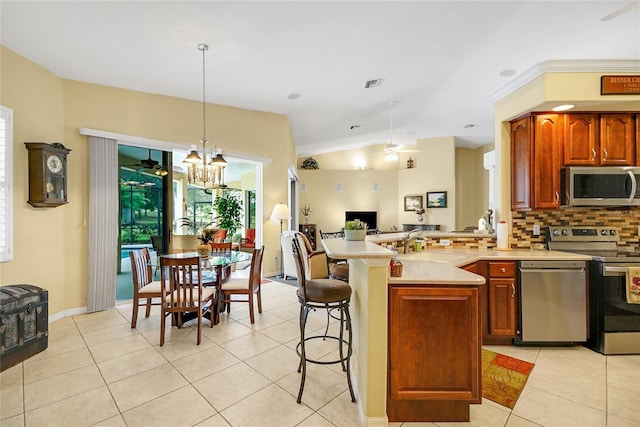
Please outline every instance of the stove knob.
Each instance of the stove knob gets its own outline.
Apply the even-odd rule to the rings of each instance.
[[[562,231],[562,235],[564,236],[568,236],[569,232],[568,234],[568,230],[564,229]]]
[[[555,236],[559,236],[561,233],[559,229],[554,229],[553,231],[553,235]]]
[[[601,235],[605,236],[609,234],[608,230],[604,229],[601,230]]]
[[[615,236],[617,233],[615,229],[611,229],[609,232],[609,233],[611,236]]]

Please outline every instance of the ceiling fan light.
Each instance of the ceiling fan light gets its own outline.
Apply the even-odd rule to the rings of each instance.
[[[391,152],[385,155],[385,161],[397,161],[399,158],[396,152]]]

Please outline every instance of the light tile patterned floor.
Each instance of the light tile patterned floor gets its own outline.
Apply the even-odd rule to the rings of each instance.
[[[358,426],[358,406],[350,402],[345,375],[337,366],[310,365],[302,406],[295,402],[300,376],[297,372],[298,358],[295,352],[298,334],[298,306],[294,287],[271,281],[263,286],[264,313],[256,316],[256,325],[249,324],[247,304],[234,303],[231,315],[223,315],[220,324],[210,329],[207,320],[203,325],[203,340],[201,346],[195,346],[195,326],[191,323],[181,329],[167,328],[166,345],[159,347],[159,312],[154,310],[150,318],[139,317],[137,329],[130,329],[131,304],[120,305],[114,310],[66,318],[50,324],[49,349],[0,374],[0,426],[231,426],[304,427],[325,426]],[[535,363],[535,367],[513,411],[485,399],[482,405],[472,405],[470,423],[390,423],[392,427],[453,426],[640,426],[640,412],[636,410],[640,386],[640,356],[604,356],[580,347],[562,348],[493,347],[486,348]],[[319,356],[332,357],[333,348],[323,344],[312,346]],[[323,329],[326,316],[319,314],[309,324]]]

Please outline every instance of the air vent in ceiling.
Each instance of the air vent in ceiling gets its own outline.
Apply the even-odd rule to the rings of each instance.
[[[380,78],[378,79],[370,80],[365,83],[365,89],[381,86],[384,81],[384,78]]]

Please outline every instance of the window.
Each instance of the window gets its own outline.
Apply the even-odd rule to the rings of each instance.
[[[13,242],[13,224],[12,219],[13,191],[13,178],[12,169],[13,159],[12,155],[13,151],[13,128],[12,124],[13,110],[0,105],[0,262],[10,261],[13,256],[12,246]]]

